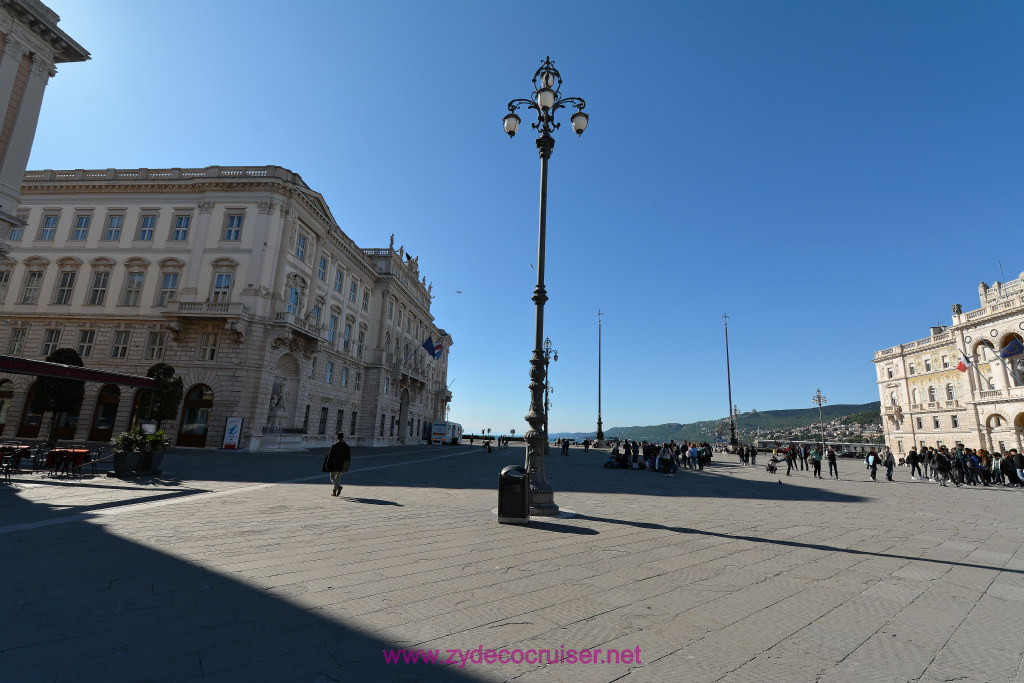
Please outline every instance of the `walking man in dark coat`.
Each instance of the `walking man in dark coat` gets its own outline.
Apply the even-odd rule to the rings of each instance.
[[[338,496],[343,487],[340,483],[341,475],[348,471],[351,458],[350,446],[345,442],[343,433],[339,432],[337,435],[337,441],[331,446],[322,466],[322,471],[329,472],[330,477],[333,487],[332,496]]]

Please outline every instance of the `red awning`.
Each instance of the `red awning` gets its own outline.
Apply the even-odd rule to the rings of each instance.
[[[0,355],[0,372],[80,380],[130,386],[151,389],[155,389],[157,384],[154,378],[145,377],[54,363]]]

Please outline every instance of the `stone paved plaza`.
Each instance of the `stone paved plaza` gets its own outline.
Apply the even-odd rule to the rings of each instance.
[[[165,459],[160,479],[54,479],[24,473],[0,488],[0,634],[0,681],[618,681],[1024,681],[1024,531],[1019,523],[1024,491],[1004,488],[949,488],[910,479],[906,468],[898,468],[895,483],[868,481],[861,462],[840,461],[842,481],[816,481],[804,472],[778,477],[719,453],[710,469],[673,476],[601,468],[605,454],[550,456],[547,472],[559,505],[576,517],[532,521],[528,526],[499,525],[495,513],[498,470],[523,461],[522,447],[483,453],[479,447],[357,449],[340,498],[332,497],[319,452],[288,454],[173,451]],[[400,648],[472,651],[595,650],[600,663],[386,663],[383,652]],[[603,663],[608,649],[637,652],[640,661]]]

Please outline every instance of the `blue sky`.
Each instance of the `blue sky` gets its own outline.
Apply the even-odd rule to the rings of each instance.
[[[525,431],[532,343],[540,165],[527,119],[513,141],[500,128],[508,100],[530,96],[533,72],[549,54],[563,77],[562,95],[585,97],[591,125],[577,140],[564,116],[550,163],[545,328],[560,356],[552,366],[551,432],[594,429],[597,413],[597,309],[603,316],[602,415],[605,428],[712,419],[728,415],[722,313],[728,311],[733,397],[741,411],[807,407],[819,386],[831,404],[878,400],[871,358],[875,350],[927,336],[929,325],[950,321],[950,304],[978,308],[977,283],[1017,277],[1024,268],[1016,243],[1024,201],[1024,79],[1024,4],[1019,2],[710,0],[701,2],[357,2],[49,0],[64,29],[93,55],[90,62],[62,65],[47,90],[29,168],[147,168],[275,164],[292,169],[324,195],[341,227],[363,247],[386,246],[390,234],[419,260],[436,296],[431,312],[456,341],[450,355],[451,417],[470,430]]]

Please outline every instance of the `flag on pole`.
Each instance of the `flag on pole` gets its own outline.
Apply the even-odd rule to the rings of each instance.
[[[961,357],[960,361],[958,364],[957,369],[961,372],[966,372],[972,365],[971,361],[967,357],[963,352],[960,353]]]
[[[1000,354],[1000,358],[1009,358],[1019,354],[1024,353],[1024,344],[1022,344],[1021,340],[1015,337],[1004,347]]]
[[[428,336],[427,340],[421,346],[430,354],[432,358],[440,358],[444,347],[440,341],[436,343],[432,341],[432,336]]]

